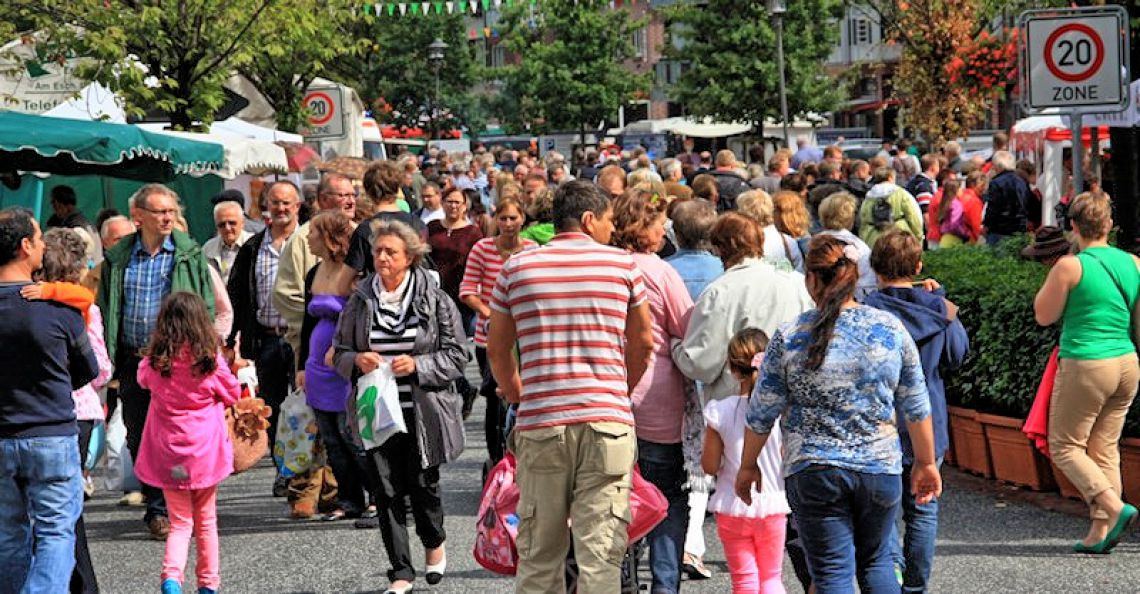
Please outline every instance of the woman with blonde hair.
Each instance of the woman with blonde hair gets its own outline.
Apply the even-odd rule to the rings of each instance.
[[[811,219],[803,198],[799,193],[787,190],[782,190],[773,195],[774,217],[774,224],[779,231],[795,239],[802,253],[806,254],[808,245],[811,238],[809,234]]]
[[[1075,198],[1069,209],[1072,233],[1080,249],[1078,254],[1062,256],[1050,271],[1034,302],[1036,318],[1041,326],[1062,322],[1058,369],[1049,410],[1048,441],[1054,463],[1077,488],[1090,507],[1091,525],[1084,539],[1073,545],[1074,552],[1104,554],[1110,552],[1136,522],[1137,508],[1122,501],[1119,440],[1128,410],[1135,396],[1140,375],[1134,333],[1140,278],[1140,258],[1108,245],[1108,236],[1113,226],[1111,201],[1104,193],[1083,193]]]
[[[785,266],[803,273],[803,255],[795,239],[779,231],[774,225],[774,205],[771,197],[762,190],[749,190],[737,196],[737,207],[738,211],[749,216],[755,220],[762,226],[764,234],[764,259],[777,267]]]

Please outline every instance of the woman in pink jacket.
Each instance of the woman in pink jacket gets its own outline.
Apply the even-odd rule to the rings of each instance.
[[[163,489],[171,519],[171,530],[167,539],[162,574],[162,594],[180,594],[191,532],[195,535],[198,552],[197,573],[199,594],[215,594],[220,584],[220,558],[216,518],[216,486],[233,472],[233,452],[225,420],[225,408],[235,403],[240,395],[240,385],[218,353],[219,341],[202,297],[186,292],[174,292],[164,300],[150,342],[137,372],[140,386],[151,391],[151,400],[135,472],[140,481]]]

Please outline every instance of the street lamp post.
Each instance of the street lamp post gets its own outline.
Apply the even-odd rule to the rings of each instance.
[[[449,46],[439,38],[435,38],[432,43],[428,45],[428,58],[433,70],[435,79],[435,87],[432,104],[431,115],[431,123],[434,133],[434,126],[439,100],[439,87],[440,79],[439,74],[444,58],[444,52]]]
[[[783,38],[783,17],[786,12],[785,0],[767,0],[767,10],[774,21],[777,39],[777,54],[779,74],[779,86],[781,109],[782,129],[786,147],[791,148],[790,140],[788,136],[788,116],[785,69]]]

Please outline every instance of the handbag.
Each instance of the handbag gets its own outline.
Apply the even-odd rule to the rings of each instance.
[[[241,473],[257,464],[269,452],[268,433],[269,422],[268,418],[271,414],[271,408],[260,398],[251,397],[248,388],[243,386],[242,397],[232,406],[226,409],[226,421],[232,445],[234,474]]]

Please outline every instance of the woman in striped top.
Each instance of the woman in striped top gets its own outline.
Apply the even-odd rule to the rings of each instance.
[[[354,379],[377,368],[382,362],[390,365],[396,379],[408,433],[396,434],[370,453],[379,479],[377,498],[381,533],[391,564],[389,593],[401,594],[412,590],[415,577],[406,522],[408,498],[416,524],[416,530],[425,549],[427,583],[438,584],[446,568],[444,520],[439,484],[439,464],[455,460],[463,449],[462,403],[452,384],[462,376],[468,356],[463,344],[464,335],[456,305],[418,264],[428,250],[415,230],[399,221],[379,220],[372,222],[374,274],[367,276],[358,286],[341,315],[334,344],[336,369],[344,377]]]
[[[487,323],[491,311],[488,304],[496,281],[503,265],[510,256],[522,250],[537,248],[538,244],[531,240],[520,238],[520,230],[525,219],[522,205],[516,199],[504,198],[499,201],[494,212],[498,236],[479,240],[469,253],[463,278],[459,288],[459,299],[477,313],[475,340],[475,351],[483,383],[480,391],[487,400],[487,410],[484,421],[484,427],[488,453],[493,464],[497,462],[504,456],[505,440],[502,427],[505,421],[506,407],[496,393],[497,386],[491,372],[486,356],[487,336]]]

